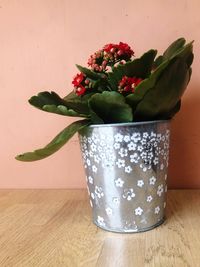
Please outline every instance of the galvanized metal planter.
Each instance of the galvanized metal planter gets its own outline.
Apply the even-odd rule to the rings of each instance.
[[[93,213],[93,222],[98,226],[108,231],[121,232],[137,232],[149,230],[161,224],[164,220],[164,212],[166,204],[167,180],[167,174],[169,147],[169,135],[170,137],[169,121],[154,121],[150,122],[92,125],[86,128],[79,134],[79,138],[81,147],[91,205]]]

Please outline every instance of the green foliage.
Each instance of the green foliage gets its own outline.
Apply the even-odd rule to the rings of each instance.
[[[66,116],[86,117],[86,120],[75,122],[68,126],[47,145],[43,148],[17,156],[16,159],[23,161],[33,161],[42,159],[47,157],[54,153],[64,145],[76,132],[81,130],[91,124],[114,123],[170,119],[180,110],[181,104],[181,98],[190,80],[192,72],[191,65],[193,61],[193,42],[186,44],[185,38],[179,38],[168,47],[164,53],[156,58],[157,50],[150,50],[139,58],[116,66],[112,66],[111,71],[96,72],[87,68],[77,65],[77,68],[86,76],[89,81],[89,85],[86,91],[86,95],[78,96],[73,92],[69,93],[66,97],[62,98],[54,92],[42,92],[30,98],[29,103],[35,107],[41,110]],[[124,76],[131,77],[136,77],[144,79],[135,89],[134,93],[129,93],[125,95],[117,92],[119,83]]]
[[[29,103],[35,107],[44,111],[45,111],[58,114],[60,115],[71,116],[81,117],[85,117],[85,115],[80,112],[77,112],[70,108],[71,107],[66,105],[68,104],[54,92],[49,92],[45,91],[47,92],[41,92],[36,96],[34,96],[29,99]]]
[[[129,105],[125,103],[125,98],[119,93],[112,91],[114,92],[108,92],[106,91],[102,93],[98,93],[94,95],[93,95],[89,101],[89,105],[91,109],[96,115],[99,121],[99,117],[104,123],[110,123],[127,122],[131,122],[133,119],[132,115],[132,111]],[[96,121],[96,117],[93,117],[93,123],[98,123],[98,121]]]
[[[171,63],[166,70],[158,80],[155,86],[148,90],[143,98],[139,103],[136,108],[134,114],[134,121],[151,120],[160,119],[160,117],[168,119],[168,115],[172,109],[174,109],[181,97],[188,83],[189,77],[189,72],[186,64],[182,58],[174,58]]]
[[[117,90],[119,81],[121,80],[123,76],[133,77],[134,76],[142,78],[147,78],[151,72],[153,62],[157,52],[156,50],[149,50],[149,51],[145,53],[142,57],[126,63],[122,65],[118,65],[118,66],[113,68],[113,71],[108,74],[108,80],[112,89],[112,90],[116,91]]]
[[[86,120],[81,120],[73,123],[67,127],[61,132],[47,145],[44,148],[36,150],[33,152],[28,152],[24,154],[16,156],[16,159],[20,161],[24,161],[28,162],[31,161],[35,161],[43,159],[51,155],[60,149],[74,134],[90,124],[90,121]]]

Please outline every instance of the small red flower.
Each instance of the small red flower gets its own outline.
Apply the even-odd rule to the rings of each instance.
[[[84,87],[85,86],[79,85],[79,87],[75,88],[75,93],[79,96],[84,95],[85,91],[86,93],[86,88]]]
[[[84,79],[84,77],[85,77],[83,73],[79,73],[81,74],[78,74],[75,76],[73,81],[72,82],[73,85],[77,87],[78,86],[79,86]]]
[[[121,42],[120,42],[118,46],[118,55],[125,55],[130,58],[134,55],[134,52],[133,51],[128,44]]]
[[[118,90],[121,93],[134,93],[135,89],[136,86],[140,84],[139,83],[143,80],[140,78],[134,77],[130,77],[124,76],[119,83]]]

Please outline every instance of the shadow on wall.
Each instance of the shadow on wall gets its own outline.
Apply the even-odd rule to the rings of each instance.
[[[169,171],[168,175],[169,179],[169,188],[200,188],[200,94],[196,94],[189,98],[188,97],[186,101],[182,100],[182,107],[180,113],[172,120],[171,129],[171,143],[170,152]],[[198,92],[197,90],[193,90],[194,92]]]

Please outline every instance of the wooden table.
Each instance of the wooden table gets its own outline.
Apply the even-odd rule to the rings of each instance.
[[[85,190],[0,190],[0,267],[13,267],[17,266],[32,267],[37,267],[41,266],[48,267],[75,267],[84,266],[91,267],[95,266],[104,267],[138,267],[142,266],[163,267],[182,267],[187,266],[196,267],[200,267],[200,190],[174,190],[168,192],[167,221],[161,226],[148,232],[132,234],[119,234],[107,232],[97,228],[91,221],[89,204],[87,194]]]

